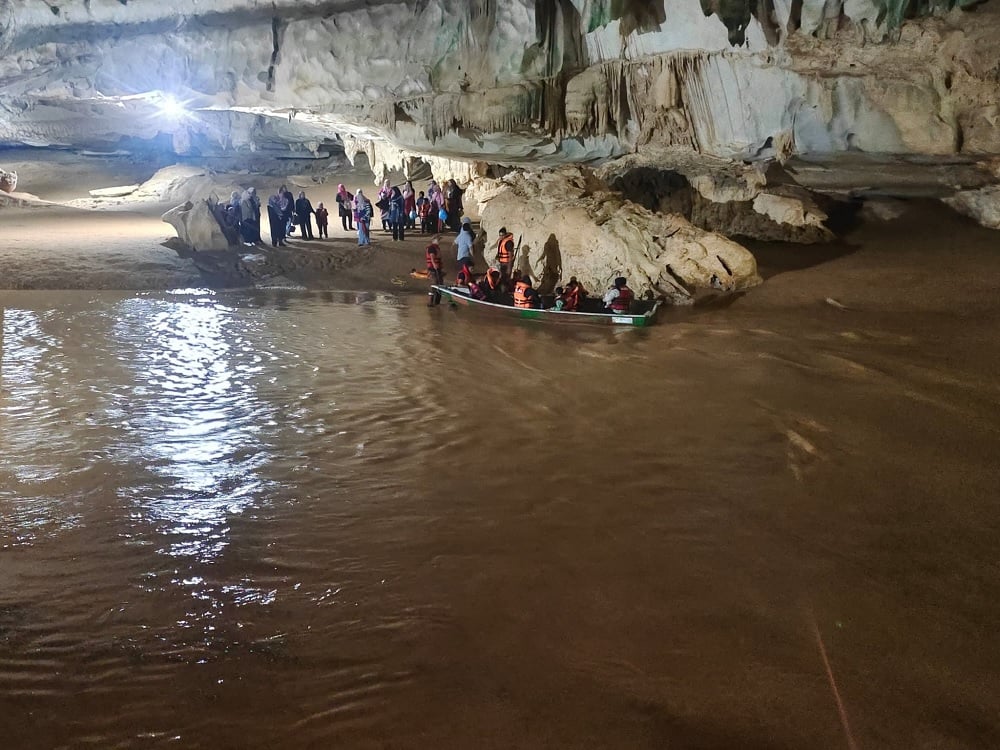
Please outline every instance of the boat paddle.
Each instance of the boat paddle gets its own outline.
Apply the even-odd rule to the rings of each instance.
[[[515,267],[517,256],[520,248],[521,242],[523,235],[519,235],[515,249],[511,259],[510,270],[512,276]]]

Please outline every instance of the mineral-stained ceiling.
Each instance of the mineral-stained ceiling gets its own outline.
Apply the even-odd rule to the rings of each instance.
[[[986,162],[1000,150],[1000,0],[964,10],[897,0],[759,0],[400,0],[276,0],[265,5],[251,0],[83,0],[0,0],[0,144],[55,145],[94,148],[155,141],[187,156],[250,153],[263,149],[309,156],[364,149],[378,159],[383,150],[509,165],[600,161],[628,154],[654,163],[685,153],[743,161],[862,152],[942,159],[960,156]]]

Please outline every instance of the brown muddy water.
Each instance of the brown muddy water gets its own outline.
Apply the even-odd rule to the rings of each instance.
[[[977,249],[911,246],[815,258],[824,264],[771,275],[764,287],[728,306],[667,314],[652,330],[617,332],[495,322],[444,307],[428,311],[420,298],[370,294],[25,292],[4,293],[0,398],[0,743],[5,748],[847,748],[1000,748],[1000,572],[997,456],[1000,409],[996,253],[983,233]]]

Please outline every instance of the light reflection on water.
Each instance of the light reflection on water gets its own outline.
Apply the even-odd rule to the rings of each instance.
[[[153,481],[119,488],[118,492],[174,540],[166,550],[169,554],[195,556],[204,562],[221,553],[227,543],[227,520],[266,494],[266,483],[258,471],[269,459],[267,448],[259,439],[259,424],[273,421],[273,407],[258,396],[255,379],[262,370],[261,357],[249,339],[255,332],[233,317],[234,310],[205,296],[179,302],[138,297],[120,303],[115,315],[114,346],[141,387],[134,389],[129,399],[125,450],[133,449]]]

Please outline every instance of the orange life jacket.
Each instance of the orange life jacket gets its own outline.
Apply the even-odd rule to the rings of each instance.
[[[499,238],[497,245],[497,259],[499,263],[506,264],[510,263],[513,258],[513,235],[509,233]]]
[[[529,284],[523,281],[518,281],[515,287],[513,298],[514,298],[514,306],[521,308],[528,308],[532,307],[532,299],[527,296],[527,291],[531,288]]]
[[[610,307],[613,311],[628,312],[634,299],[634,293],[626,286],[619,288],[619,296],[612,300]]]
[[[442,266],[441,259],[439,253],[439,247],[435,244],[431,243],[425,249],[425,257],[428,270],[441,270]]]

